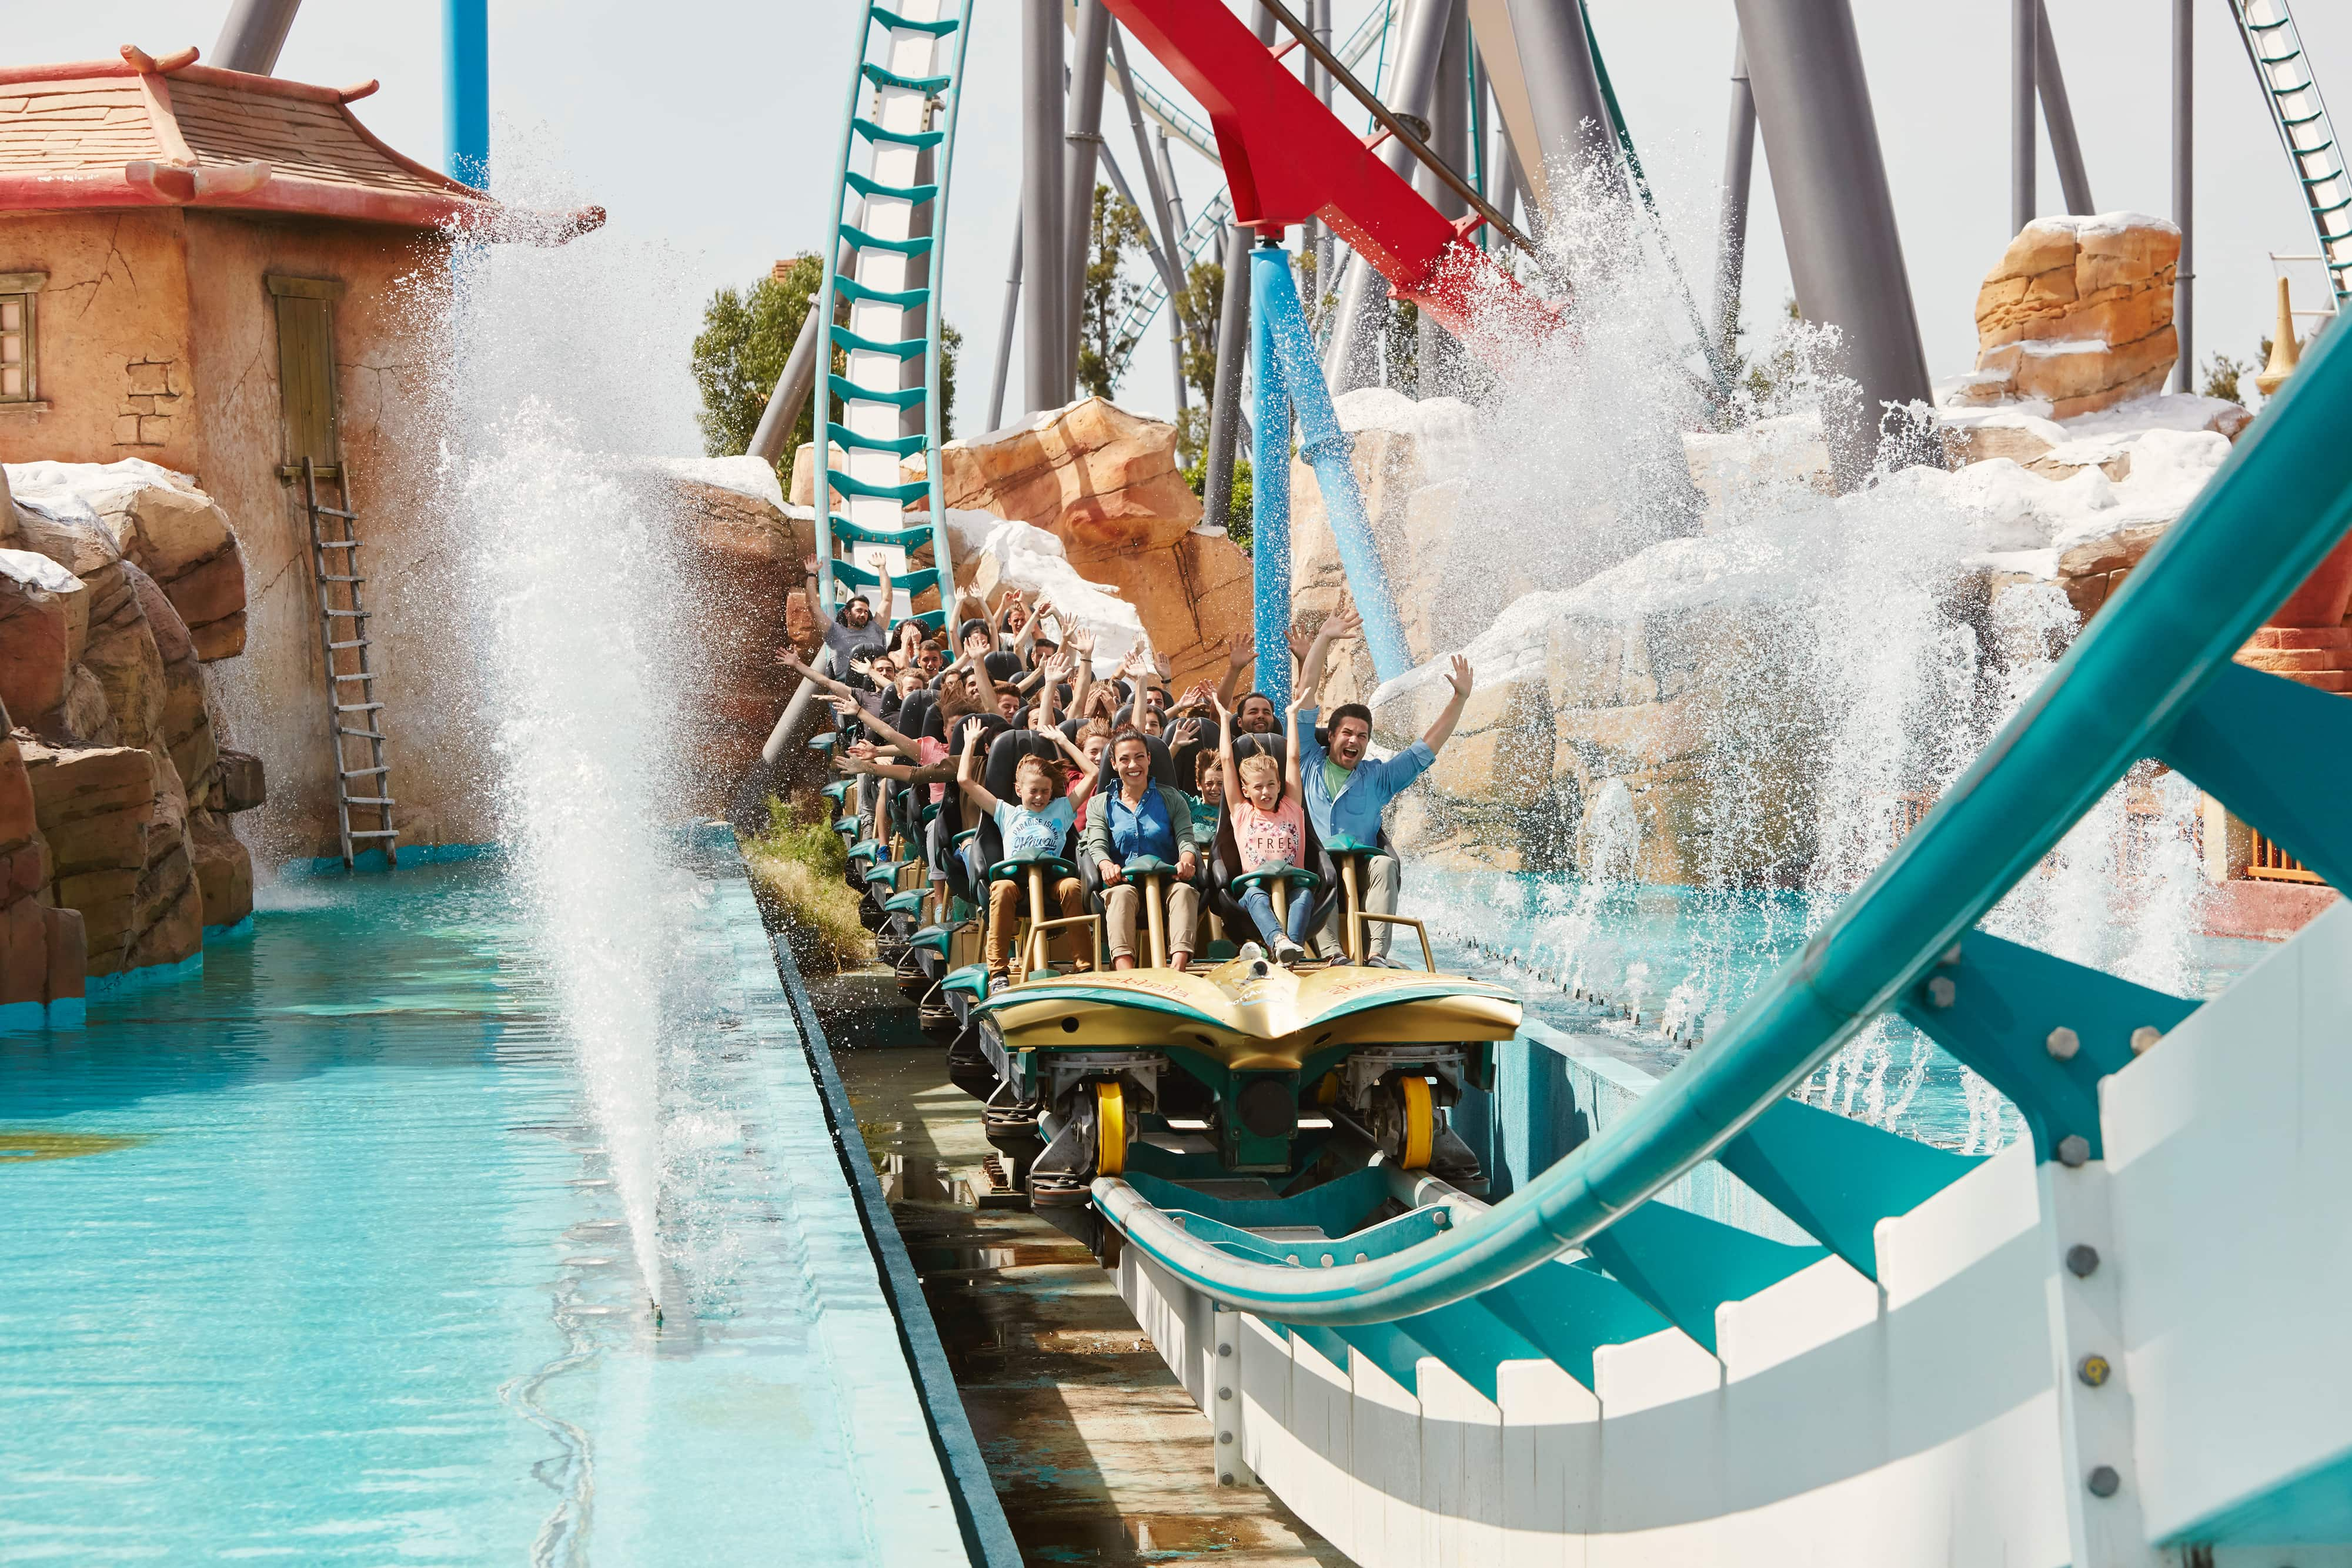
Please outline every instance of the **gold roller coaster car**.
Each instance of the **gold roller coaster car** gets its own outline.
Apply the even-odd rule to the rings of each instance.
[[[1178,1151],[1207,1140],[1225,1171],[1259,1174],[1294,1171],[1333,1132],[1361,1134],[1405,1168],[1427,1169],[1459,1185],[1482,1181],[1475,1156],[1445,1124],[1465,1086],[1490,1087],[1492,1044],[1513,1038],[1522,1019],[1519,999],[1503,988],[1461,975],[1339,964],[1281,967],[1251,950],[1207,968],[1074,972],[1040,969],[988,997],[977,1009],[979,1044],[996,1070],[1003,1109],[1032,1108],[1045,1146],[1029,1165],[1031,1196],[1037,1204],[1082,1203],[1092,1176],[1121,1174],[1146,1117],[1157,1118],[1151,1142]]]

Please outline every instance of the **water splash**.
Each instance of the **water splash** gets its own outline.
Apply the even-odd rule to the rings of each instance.
[[[700,1029],[677,939],[694,894],[673,819],[677,641],[691,633],[673,552],[677,530],[662,490],[643,477],[644,459],[695,449],[682,346],[690,335],[692,303],[658,280],[679,276],[673,258],[595,233],[562,245],[459,243],[446,282],[421,287],[411,303],[436,327],[440,351],[432,387],[443,404],[440,474],[454,590],[467,597],[475,627],[469,689],[481,695],[500,842],[567,1034],[625,1219],[646,1297],[659,1305],[666,1293],[662,1239],[665,1103]],[[556,211],[580,204],[559,165],[520,135],[501,161],[498,195],[518,206]]]
[[[1994,509],[1944,476],[1922,409],[1882,411],[1875,465],[1832,494],[1822,475],[1788,455],[1866,423],[1833,329],[1790,319],[1752,337],[1725,395],[1714,395],[1652,225],[1598,195],[1590,173],[1555,170],[1578,193],[1525,275],[1570,281],[1561,330],[1432,387],[1469,400],[1475,453],[1457,510],[1478,520],[1476,558],[1439,586],[1439,601],[1517,603],[1473,657],[1484,682],[1544,683],[1556,713],[1654,706],[1648,733],[1591,725],[1559,743],[1571,779],[1550,784],[1532,810],[1580,800],[1575,873],[1535,898],[1502,889],[1455,912],[1455,925],[1630,1004],[1667,1031],[1698,1022],[1710,1033],[1800,940],[1821,928],[2018,709],[2079,629],[2058,585],[2011,580],[1986,565],[1987,551],[2017,548]],[[1986,922],[1987,929],[2178,992],[2200,989],[2201,903],[2194,788],[2146,769],[2103,801]],[[1932,1099],[1940,1137],[1985,1153],[2021,1134],[2023,1124],[1995,1091],[1897,1019],[1868,1024],[1797,1091],[1813,1104],[1915,1131]],[[1696,883],[1674,906],[1675,959],[1640,973],[1628,934],[1654,915],[1636,875]],[[1731,460],[1695,477],[1685,434]],[[1685,244],[1707,225],[1667,216]],[[1547,635],[1544,616],[1586,629]],[[1713,188],[1696,175],[1661,187]]]

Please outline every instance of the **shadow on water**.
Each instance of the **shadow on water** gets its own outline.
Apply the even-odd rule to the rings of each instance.
[[[388,879],[292,883],[287,904],[257,913],[267,939],[234,938],[207,946],[200,974],[132,978],[90,1002],[84,1028],[0,1035],[0,1102],[13,1124],[125,1108],[162,1096],[208,1093],[248,1082],[301,1078],[357,1065],[431,1070],[556,1051],[544,1027],[515,1028],[518,1016],[535,1022],[546,1010],[509,930],[500,928],[507,899],[478,873],[463,867],[424,867],[390,873],[394,884],[427,898],[367,898]]]

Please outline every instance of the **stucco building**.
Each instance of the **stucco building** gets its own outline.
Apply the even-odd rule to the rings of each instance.
[[[209,667],[233,743],[265,762],[271,795],[256,847],[266,858],[335,852],[336,831],[325,660],[300,464],[348,481],[369,595],[376,694],[404,845],[486,838],[467,759],[476,751],[436,678],[458,627],[432,557],[434,298],[453,248],[476,239],[560,243],[601,223],[602,211],[523,215],[398,153],[367,131],[349,108],[377,84],[335,89],[209,68],[193,48],[159,58],[127,45],[117,60],[0,68],[0,461],[100,463],[137,457],[191,476],[226,509],[243,548],[247,597],[242,653]]]

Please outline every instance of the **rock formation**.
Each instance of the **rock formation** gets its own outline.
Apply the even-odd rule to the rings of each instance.
[[[0,698],[16,722],[0,759],[0,798],[20,775],[29,845],[0,848],[11,897],[26,866],[38,864],[34,900],[45,907],[40,988],[17,969],[24,938],[0,903],[0,1003],[62,997],[47,968],[68,962],[93,977],[182,961],[200,951],[205,927],[235,925],[252,911],[251,858],[228,824],[230,813],[258,804],[257,764],[225,768],[203,664],[242,650],[245,600],[241,550],[221,510],[185,476],[134,461],[106,465],[30,464],[5,470],[0,498]],[[7,801],[0,799],[0,841],[16,845]]]
[[[757,758],[791,690],[793,678],[775,663],[775,652],[787,639],[787,604],[799,594],[805,558],[814,550],[814,524],[789,517],[772,466],[755,457],[666,464],[650,479],[663,486],[683,524],[681,567],[695,621],[694,635],[677,644],[686,666],[676,672],[679,712],[684,718],[686,809],[705,816],[723,814],[735,783]]]
[[[1962,400],[1975,403],[2038,400],[2049,403],[2055,419],[2093,412],[2160,391],[2178,357],[2178,337],[2173,323],[2173,288],[2180,233],[2168,221],[2128,213],[2040,218],[2021,231],[1985,278],[1975,305],[1979,341],[1976,372],[1966,380]]]
[[[1062,540],[1069,565],[1086,580],[1108,586],[1137,608],[1154,651],[1171,660],[1177,685],[1223,673],[1226,639],[1247,632],[1252,620],[1250,558],[1224,535],[1197,532],[1202,507],[1177,469],[1174,426],[1129,413],[1097,397],[1036,415],[1026,424],[947,444],[941,451],[942,496],[950,510],[981,511],[1042,528]]]

